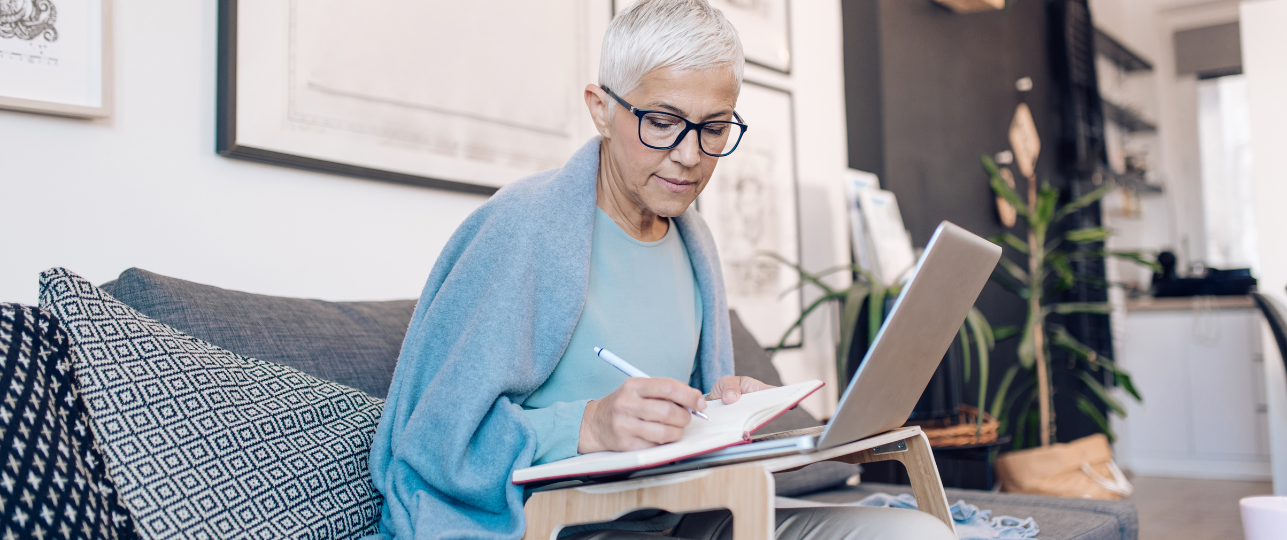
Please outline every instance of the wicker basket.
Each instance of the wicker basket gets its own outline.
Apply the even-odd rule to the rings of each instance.
[[[931,446],[936,448],[988,443],[997,440],[998,434],[999,422],[986,412],[982,413],[983,419],[981,431],[976,424],[979,412],[976,408],[966,405],[961,405],[959,414],[955,417],[938,420],[909,422],[908,425],[917,425],[921,427],[928,439]]]

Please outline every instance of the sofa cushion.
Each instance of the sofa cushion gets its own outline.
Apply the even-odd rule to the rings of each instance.
[[[1138,537],[1138,518],[1134,506],[1125,501],[1116,501],[1064,498],[958,489],[945,489],[949,504],[961,499],[984,510],[992,510],[992,517],[1009,516],[1021,519],[1032,517],[1040,530],[1039,537],[1043,540],[1134,540]],[[911,492],[910,486],[885,484],[863,483],[803,497],[810,500],[831,503],[856,502],[875,493],[902,494]]]
[[[116,280],[102,284],[102,290],[145,315],[189,335],[243,355],[292,367],[319,378],[341,383],[381,398],[386,395],[416,300],[372,302],[337,302],[269,296],[222,289],[133,268],[123,272]]]
[[[382,498],[374,488],[368,469],[370,446],[384,402],[360,391],[307,375],[293,368],[241,356],[163,325],[123,304],[76,275],[60,268],[41,274],[41,305],[59,318],[70,335],[78,389],[86,403],[92,429],[106,458],[107,468],[142,537],[350,538],[376,532]]]
[[[129,512],[120,505],[116,489],[107,472],[93,433],[86,429],[86,406],[74,386],[69,340],[58,319],[43,310],[15,304],[0,304],[0,387],[5,398],[0,405],[0,441],[4,464],[0,466],[0,535],[4,538],[84,538],[123,539],[136,537]]]

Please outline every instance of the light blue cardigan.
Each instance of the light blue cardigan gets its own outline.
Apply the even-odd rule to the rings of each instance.
[[[511,472],[531,465],[536,437],[517,406],[549,377],[568,344],[586,298],[594,218],[600,139],[596,137],[575,153],[562,169],[539,173],[506,186],[464,221],[448,242],[434,266],[410,323],[372,448],[370,469],[376,488],[385,496],[380,532],[401,539],[477,538],[518,540],[525,531],[522,487],[510,483]],[[704,306],[698,363],[690,384],[708,393],[720,376],[733,373],[732,348],[724,284],[712,235],[700,215],[691,209],[673,220],[687,247]]]

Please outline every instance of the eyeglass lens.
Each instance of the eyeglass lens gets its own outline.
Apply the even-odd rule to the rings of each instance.
[[[651,112],[643,115],[640,121],[640,139],[648,146],[658,148],[668,148],[674,146],[687,125],[683,118],[667,113]],[[698,131],[701,150],[712,155],[721,155],[732,149],[742,135],[743,127],[737,123],[714,121],[704,123]]]

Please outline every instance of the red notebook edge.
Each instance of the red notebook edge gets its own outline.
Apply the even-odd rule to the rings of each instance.
[[[803,401],[820,389],[825,386],[825,382],[820,381],[818,385],[795,401],[790,406],[783,408],[780,412],[749,431],[744,431],[742,440],[734,443],[700,451],[680,457],[670,461],[611,470],[597,471],[593,473],[576,473],[541,477],[517,481],[511,480],[511,484],[518,485],[545,481],[584,477],[588,474],[603,475],[637,471],[666,465],[694,457],[736,446],[750,443],[750,434],[754,433],[786,412],[796,407]]]

